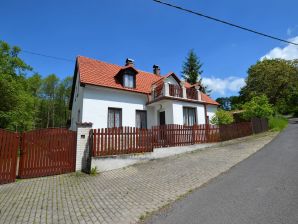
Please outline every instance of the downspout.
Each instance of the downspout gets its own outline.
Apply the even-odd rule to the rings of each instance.
[[[204,104],[205,116],[205,123],[206,125],[208,123],[209,125],[209,121],[207,119],[207,108],[206,104]]]

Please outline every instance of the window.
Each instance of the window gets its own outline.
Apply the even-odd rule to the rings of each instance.
[[[119,127],[123,126],[122,125],[122,109],[116,108],[108,108],[108,128]]]
[[[192,125],[196,124],[196,108],[184,107],[183,108],[183,115],[184,125],[192,126]]]
[[[135,86],[135,75],[128,71],[126,71],[123,76],[123,85],[128,88],[134,88]]]
[[[147,115],[146,111],[138,110],[136,112],[136,127],[139,128],[147,128]]]

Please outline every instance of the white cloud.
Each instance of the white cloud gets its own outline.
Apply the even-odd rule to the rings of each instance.
[[[203,84],[208,86],[212,91],[212,94],[218,93],[219,95],[224,96],[225,96],[227,92],[229,92],[238,93],[241,87],[243,87],[245,84],[245,79],[243,78],[232,76],[225,78],[224,79],[212,77],[210,78],[203,78],[202,83],[203,81]]]
[[[276,47],[272,49],[272,50],[262,57],[261,56],[261,60],[266,59],[264,58],[270,59],[279,58],[289,60],[298,59],[298,46],[296,45],[289,44],[284,47],[285,48]],[[295,37],[290,39],[289,41],[296,43],[298,43],[298,36]]]

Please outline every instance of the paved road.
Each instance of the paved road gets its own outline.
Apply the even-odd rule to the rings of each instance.
[[[298,224],[298,119],[291,121],[287,129],[261,150],[246,160],[237,165],[225,174],[220,176],[206,186],[195,191],[182,200],[177,202],[167,210],[154,216],[148,223],[191,224],[189,223],[212,224],[248,224],[246,223],[257,224],[262,223],[279,224],[283,223],[290,224]]]

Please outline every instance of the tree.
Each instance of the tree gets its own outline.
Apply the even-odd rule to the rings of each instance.
[[[42,92],[44,97],[46,101],[47,113],[47,122],[46,126],[47,128],[51,126],[51,127],[55,127],[55,101],[57,89],[59,81],[58,77],[54,74],[52,74],[48,76],[43,80],[42,88]],[[50,124],[50,121],[52,121],[52,124]]]
[[[275,59],[267,60],[259,61],[256,64],[251,66],[248,70],[248,76],[246,80],[246,85],[240,91],[240,96],[242,101],[246,102],[250,100],[255,96],[261,95],[263,94],[267,96],[269,103],[273,105],[278,112],[283,113],[289,113],[298,110],[298,61],[296,60],[291,61],[279,59]]]
[[[202,78],[200,77],[203,72],[203,70],[201,70],[202,66],[202,64],[195,53],[193,49],[192,48],[189,52],[187,57],[186,60],[183,65],[182,76],[185,80],[191,84],[194,84],[198,82],[201,82]]]
[[[260,95],[262,96],[257,96],[253,97],[250,101],[245,103],[243,106],[244,111],[243,114],[243,118],[247,120],[251,120],[250,119],[255,117],[262,118],[268,118],[272,115],[274,111],[272,106],[269,102],[267,97],[264,95]]]
[[[8,44],[0,40],[0,94],[1,98],[0,105],[0,128],[10,129],[16,131],[24,131],[37,128],[66,126],[66,123],[70,115],[68,108],[68,104],[71,92],[72,78],[68,77],[61,81],[53,74],[44,78],[40,75],[35,73],[27,78],[29,71],[30,73],[33,69],[28,65],[18,56],[21,50],[17,47],[12,47]]]
[[[220,104],[222,109],[227,111],[239,109],[241,108],[241,102],[239,96],[231,96],[229,97],[221,97],[216,99],[216,101]]]
[[[202,92],[209,95],[211,92],[212,91],[208,89],[208,87],[202,84],[202,80],[201,76],[203,72],[203,70],[201,70],[203,64],[201,63],[199,59],[195,53],[193,49],[192,48],[189,52],[185,62],[183,63],[182,70],[182,78],[184,79],[191,84],[193,84],[200,83]]]
[[[27,85],[25,76],[27,72],[32,70],[32,68],[19,58],[18,55],[21,49],[17,47],[11,47],[6,43],[0,40],[0,93],[1,97],[0,110],[0,128],[6,128],[12,130],[24,130],[32,128],[34,114],[31,110],[33,106],[32,96],[27,92]]]
[[[211,124],[217,125],[230,124],[234,122],[234,120],[233,116],[230,112],[220,109],[218,110],[217,110],[215,114],[211,119]]]

